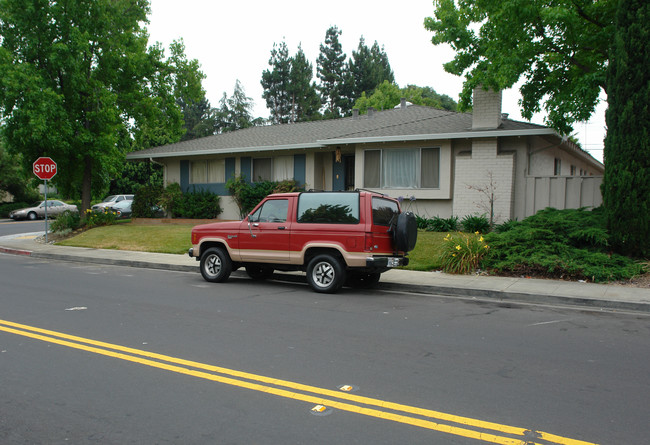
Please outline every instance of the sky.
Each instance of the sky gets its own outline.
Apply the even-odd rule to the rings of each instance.
[[[290,57],[296,54],[299,44],[316,71],[316,61],[329,26],[336,26],[343,32],[338,38],[348,59],[357,48],[361,35],[369,47],[376,41],[383,46],[395,75],[395,81],[401,87],[411,84],[431,87],[440,94],[447,94],[456,101],[462,88],[463,78],[445,72],[442,64],[453,59],[454,53],[450,46],[442,45],[434,46],[431,42],[432,33],[423,27],[424,19],[433,15],[433,0],[372,0],[331,0],[319,3],[302,0],[245,0],[224,2],[216,0],[151,0],[150,22],[147,26],[151,43],[160,42],[169,56],[169,44],[174,40],[184,39],[187,59],[197,59],[206,78],[203,85],[212,106],[216,107],[224,93],[231,97],[237,79],[242,85],[246,94],[254,103],[253,116],[267,118],[269,114],[262,96],[261,77],[264,70],[269,69],[268,62],[273,45],[286,41]],[[606,105],[603,97],[590,122],[574,124],[574,130],[583,148],[602,163]],[[523,121],[518,104],[520,97],[517,86],[503,92],[502,112],[508,113],[510,118]],[[544,114],[535,115],[532,122],[542,124]]]

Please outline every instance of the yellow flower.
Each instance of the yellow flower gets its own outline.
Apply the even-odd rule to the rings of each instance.
[[[475,233],[476,235],[480,235],[478,234],[481,232],[477,231]]]
[[[484,241],[484,238],[481,236],[479,239],[480,242]]]
[[[461,250],[461,246],[459,245],[457,245],[456,248],[456,250]]]
[[[489,246],[487,245],[482,246],[486,249],[489,249]]]
[[[453,253],[452,256],[455,257],[456,255],[456,253]]]

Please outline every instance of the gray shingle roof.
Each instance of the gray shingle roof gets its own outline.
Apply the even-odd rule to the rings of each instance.
[[[423,106],[409,106],[405,108],[397,108],[384,111],[376,111],[373,116],[365,115],[329,120],[255,127],[167,145],[129,153],[126,159],[137,159],[162,157],[272,150],[325,147],[330,144],[360,142],[379,139],[394,140],[402,138],[406,140],[431,139],[438,135],[442,138],[461,134],[465,137],[481,136],[478,132],[472,130],[472,114],[452,112]],[[539,125],[505,119],[499,129],[493,131],[502,132],[505,136],[508,132],[515,131],[525,133],[542,131],[549,134],[553,133],[551,129]]]

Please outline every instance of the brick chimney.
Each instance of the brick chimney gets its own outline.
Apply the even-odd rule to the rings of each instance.
[[[473,89],[473,107],[472,130],[483,130],[496,129],[501,125],[502,117],[501,109],[502,105],[502,91],[497,92],[490,90],[486,90],[480,86]]]

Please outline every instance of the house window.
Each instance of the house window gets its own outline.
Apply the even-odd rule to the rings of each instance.
[[[225,160],[222,159],[218,160],[212,160],[190,161],[190,184],[221,183],[225,183]]]
[[[225,159],[220,159],[218,160],[214,160],[208,161],[208,183],[225,183]]]
[[[557,158],[555,158],[554,161],[554,175],[558,176],[561,175],[561,159]]]
[[[272,158],[255,158],[252,162],[252,176],[253,182],[268,181],[273,180],[273,167]]]
[[[414,148],[412,149],[396,149],[366,150],[364,154],[364,187],[373,188],[440,188],[440,148]]]
[[[293,156],[279,156],[274,159],[273,165],[274,171],[274,180],[281,181],[293,178]]]
[[[203,183],[207,183],[207,161],[190,161],[190,183],[192,184]]]
[[[570,168],[570,174],[573,176],[575,176],[577,172],[577,167],[575,165],[571,165]]]

